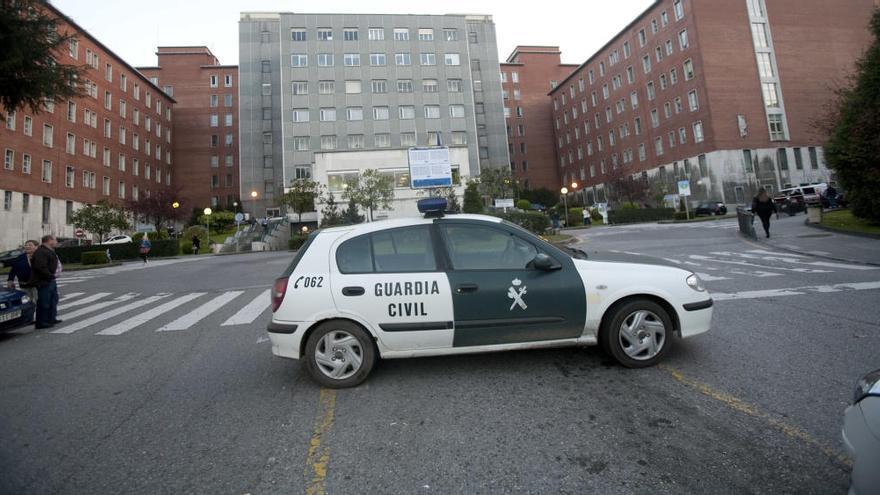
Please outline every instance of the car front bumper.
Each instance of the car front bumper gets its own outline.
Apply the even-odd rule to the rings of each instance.
[[[304,334],[311,324],[307,322],[281,322],[271,321],[267,328],[268,335],[272,345],[272,352],[275,356],[294,359],[299,359],[301,355],[301,347]]]
[[[682,339],[707,332],[710,328],[714,309],[713,307],[714,303],[710,297],[706,299],[683,304],[677,311],[679,316],[681,335]]]
[[[15,319],[2,322],[0,322],[0,331],[8,331],[13,330],[21,326],[32,323],[34,319],[35,306],[31,301],[29,303],[11,308],[0,314],[5,314],[12,311],[21,311],[21,316]]]

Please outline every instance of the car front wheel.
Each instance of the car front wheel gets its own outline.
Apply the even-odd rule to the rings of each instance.
[[[658,304],[648,299],[635,299],[611,308],[612,313],[604,321],[600,337],[600,342],[604,350],[623,366],[631,368],[641,368],[655,365],[667,354],[672,345],[673,331],[672,321],[666,310]]]
[[[313,331],[307,342],[304,357],[306,366],[313,379],[323,386],[330,388],[344,388],[357,386],[367,378],[375,363],[376,353],[372,338],[364,329],[352,322],[339,320],[325,322]]]

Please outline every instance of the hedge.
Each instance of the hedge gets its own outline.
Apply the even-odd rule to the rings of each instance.
[[[119,260],[136,259],[140,257],[139,248],[139,243],[130,243],[106,245],[74,246],[58,248],[55,251],[62,263],[79,263],[83,253],[94,251],[99,248],[103,251],[110,250],[111,260]],[[172,240],[163,240],[151,241],[151,250],[149,255],[152,257],[175,256],[179,255],[179,243],[177,239]]]
[[[687,220],[688,218],[688,213],[686,212],[678,212],[674,213],[673,218],[675,220]]]
[[[579,207],[573,207],[568,209],[568,219],[567,226],[579,226],[583,224],[583,208]]]
[[[298,250],[305,242],[309,237],[306,235],[294,235],[289,239],[288,246],[290,250]]]
[[[92,265],[105,264],[109,262],[106,255],[106,251],[88,251],[82,253],[80,260],[81,264],[86,265]]]
[[[615,209],[608,212],[610,224],[620,224],[646,222],[654,222],[664,220],[672,220],[674,216],[675,210],[671,208],[643,208],[639,209]]]
[[[548,217],[542,213],[534,211],[529,211],[525,212],[495,213],[492,215],[506,220],[516,224],[536,234],[543,234],[550,226],[550,221]]]

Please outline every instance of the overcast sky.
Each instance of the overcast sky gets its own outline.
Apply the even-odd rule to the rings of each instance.
[[[238,21],[240,11],[289,11],[303,12],[424,14],[465,13],[491,14],[495,21],[498,40],[499,56],[502,62],[516,45],[560,45],[564,63],[581,63],[634,18],[651,4],[653,0],[563,0],[550,3],[484,0],[449,0],[434,2],[418,2],[398,0],[323,0],[282,1],[278,0],[153,0],[137,3],[130,0],[51,0],[54,5],[133,66],[150,66],[156,64],[155,48],[160,45],[207,45],[223,64],[238,64]]]

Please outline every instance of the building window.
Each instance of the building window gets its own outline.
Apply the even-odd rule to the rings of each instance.
[[[783,122],[783,118],[782,114],[770,114],[768,117],[768,121],[770,136],[771,141],[781,141],[786,139],[786,135]]]
[[[326,108],[321,108],[319,111],[319,120],[323,122],[333,122],[337,120],[336,107],[328,107]]]
[[[639,42],[640,47],[644,47],[646,43],[646,33],[644,29],[642,29],[638,32],[638,36]]]
[[[48,160],[43,160],[42,163],[41,180],[45,183],[52,183],[52,162]]]
[[[681,20],[684,16],[684,11],[682,3],[682,0],[674,0],[673,3],[674,15],[676,21]]]
[[[409,41],[410,37],[409,30],[406,28],[393,28],[393,37],[395,41]]]
[[[4,210],[9,211],[11,210],[12,206],[13,195],[12,191],[4,191]]]
[[[291,41],[306,41],[307,39],[306,29],[302,28],[295,28],[291,30]]]
[[[458,33],[457,29],[443,29],[443,32],[445,41],[451,42],[454,41],[458,41]]]
[[[795,159],[796,170],[803,170],[803,164],[802,149],[800,148],[793,148],[793,151]]]
[[[788,170],[789,166],[788,165],[787,153],[785,148],[778,148],[777,151],[777,161],[779,165],[780,170]]]
[[[752,32],[755,48],[769,48],[769,38],[766,27],[766,23],[752,23]]]
[[[703,130],[703,126],[701,121],[693,123],[693,127],[694,141],[695,143],[699,143],[703,142],[704,138]]]
[[[776,108],[780,107],[778,98],[777,83],[762,83],[762,89],[765,103],[766,107],[772,108]]]
[[[4,159],[4,169],[9,170],[13,170],[14,168],[15,153],[14,150],[6,149]]]
[[[294,95],[304,95],[308,94],[308,82],[304,81],[294,81],[292,84],[292,91]],[[231,95],[230,97],[230,104],[231,102]]]
[[[349,121],[359,121],[363,120],[363,107],[347,107],[346,112],[348,122]]]
[[[399,118],[402,120],[410,120],[415,118],[415,111],[414,106],[399,106]]]
[[[231,114],[225,114],[224,119],[224,125],[227,127],[231,127],[233,124],[233,115]],[[158,136],[158,131],[160,128],[157,123],[157,134]]]
[[[407,53],[396,53],[395,56],[395,61],[396,65],[401,66],[407,66],[411,65],[411,54]]]
[[[291,54],[291,67],[308,67],[308,54]],[[270,61],[264,61],[263,69],[270,67]]]
[[[319,94],[335,94],[335,81],[318,81],[318,90]]]
[[[387,81],[383,79],[381,80],[371,80],[371,92],[374,94],[383,94],[388,92],[387,85]]]
[[[400,138],[402,147],[409,147],[416,146],[416,134],[413,132],[404,132],[406,133],[401,133]]]
[[[465,118],[465,109],[464,105],[457,104],[449,105],[449,114],[450,118]]]
[[[699,106],[698,104],[697,91],[692,89],[688,94],[689,109],[693,112],[697,110]]]
[[[383,53],[374,53],[370,55],[370,66],[386,66],[386,55]]]
[[[687,48],[688,48],[689,44],[688,39],[688,34],[686,29],[685,29],[681,31],[680,31],[678,35],[680,49],[683,50]]]
[[[345,28],[343,31],[343,37],[344,41],[358,41],[358,30],[355,28]]]
[[[42,142],[44,146],[51,148],[53,147],[53,126],[44,123],[43,127],[43,131]]]
[[[694,71],[693,62],[689,59],[683,62],[683,67],[684,77],[686,81],[688,81],[694,78]]]
[[[420,64],[423,66],[432,66],[436,65],[436,54],[432,53],[420,53]]]
[[[664,152],[663,147],[663,141],[661,137],[657,137],[655,140],[655,155],[658,156],[662,156]]]
[[[348,149],[364,149],[364,135],[348,135]]]
[[[349,53],[344,55],[344,65],[349,67],[353,67],[360,66],[360,54],[355,53],[353,54]],[[319,66],[320,64],[320,58],[319,60]]]
[[[439,91],[438,82],[436,79],[424,79],[422,83],[423,85],[423,92],[428,93],[436,93]]]
[[[317,39],[320,41],[332,41],[333,39],[332,29],[326,28],[319,28],[317,31]]]
[[[390,114],[389,107],[385,106],[378,106],[373,108],[373,120],[389,120]]]
[[[412,80],[397,80],[397,91],[400,93],[413,93],[413,85]]]
[[[42,223],[46,224],[50,222],[51,200],[49,197],[43,197],[42,202]]]
[[[321,150],[335,150],[337,147],[337,135],[326,135],[321,137]]]
[[[368,40],[373,41],[380,41],[385,39],[385,32],[384,28],[368,28]]]
[[[468,34],[468,39],[469,43],[473,44],[477,44],[478,42],[478,33],[475,31],[469,31]]]
[[[418,37],[418,40],[423,41],[434,41],[434,33],[433,29],[429,28],[420,28],[417,33]]]
[[[293,109],[292,114],[293,122],[303,123],[301,122],[309,122],[309,109],[305,108],[301,108],[297,109]]]
[[[460,66],[460,54],[456,53],[446,53],[445,56],[445,65],[450,66]]]
[[[652,81],[649,81],[647,85],[647,97],[649,101],[655,100],[656,94],[654,85]]]
[[[810,161],[811,167],[814,170],[818,169],[819,167],[817,152],[817,149],[814,147],[808,147],[808,153]]]
[[[294,149],[297,151],[308,151],[310,148],[310,138],[307,136],[295,136],[294,139]]]
[[[374,134],[374,147],[379,148],[390,148],[391,144],[390,134],[384,133],[380,134]]]
[[[436,105],[424,105],[424,117],[427,119],[440,119],[440,107]]]
[[[359,80],[345,80],[345,94],[360,94],[362,91],[362,82]]]
[[[643,70],[645,74],[646,74],[650,73],[651,69],[651,59],[649,55],[645,55],[643,58]]]

